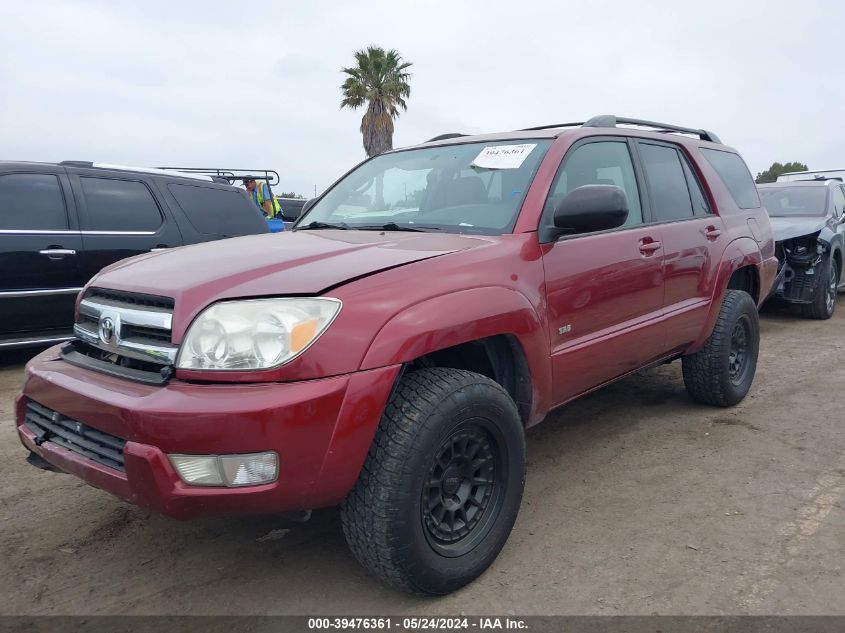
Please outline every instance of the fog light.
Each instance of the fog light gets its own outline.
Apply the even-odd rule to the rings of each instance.
[[[215,486],[222,486],[223,482],[218,465],[218,460],[216,456],[169,455],[171,462],[184,482],[192,485]]]
[[[221,456],[219,459],[224,481],[227,486],[240,486],[261,484],[275,481],[278,473],[278,457],[275,452],[250,454]]]
[[[235,487],[257,485],[276,481],[278,474],[278,455],[274,452],[213,456],[187,455],[169,455],[170,460],[184,482],[191,485],[202,486],[220,486]]]

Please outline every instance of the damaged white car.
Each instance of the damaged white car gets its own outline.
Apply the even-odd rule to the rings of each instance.
[[[838,290],[841,284],[845,233],[845,187],[841,179],[822,179],[804,181],[782,182],[758,185],[760,196],[769,214],[776,241],[776,252],[779,262],[778,274],[769,297],[801,305],[803,315],[808,318],[828,319],[834,314]]]

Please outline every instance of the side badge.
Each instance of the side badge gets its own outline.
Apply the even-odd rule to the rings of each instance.
[[[560,327],[558,331],[561,335],[569,333],[572,329],[571,324],[567,324],[567,325]]]

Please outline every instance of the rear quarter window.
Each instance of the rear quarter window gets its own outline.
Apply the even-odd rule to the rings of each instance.
[[[761,205],[755,184],[745,163],[739,155],[735,153],[707,148],[699,148],[702,154],[718,174],[735,202],[740,209],[750,209],[759,208]]]
[[[168,188],[189,221],[198,233],[209,235],[239,236],[268,232],[267,224],[256,207],[242,193],[231,190],[175,183],[170,183]]]
[[[86,204],[80,216],[81,230],[86,231],[116,231],[120,232],[135,231],[154,232],[162,225],[163,218],[156,202],[147,185],[139,181],[129,181],[92,177],[81,177],[80,181]]]

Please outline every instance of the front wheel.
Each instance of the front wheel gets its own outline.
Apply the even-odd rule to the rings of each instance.
[[[802,306],[803,317],[822,320],[830,319],[834,313],[838,294],[839,276],[839,265],[831,252],[825,265],[819,267],[821,277],[818,282],[817,294],[812,303]]]
[[[525,445],[522,425],[514,402],[500,385],[485,377],[471,372],[445,368],[429,368],[404,375],[386,408],[355,488],[350,493],[341,508],[342,524],[349,546],[358,561],[377,577],[404,591],[427,594],[447,594],[474,580],[495,560],[511,532],[521,502],[525,475]]]
[[[726,290],[714,329],[702,348],[696,353],[683,357],[682,364],[684,382],[688,392],[693,399],[704,404],[727,407],[739,403],[748,393],[754,378],[759,350],[759,318],[757,308],[750,294],[739,290]]]

